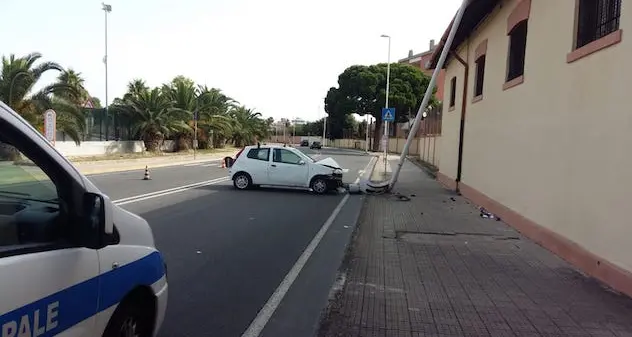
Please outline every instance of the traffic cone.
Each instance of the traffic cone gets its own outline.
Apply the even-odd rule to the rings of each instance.
[[[148,168],[148,166],[146,166],[144,174],[144,176],[143,180],[149,180],[151,179],[150,176]]]

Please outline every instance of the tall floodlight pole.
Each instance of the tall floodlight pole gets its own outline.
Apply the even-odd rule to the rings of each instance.
[[[409,150],[410,145],[416,133],[412,130],[417,130],[421,119],[425,113],[435,85],[438,76],[444,64],[448,54],[451,48],[454,37],[459,26],[464,12],[471,0],[463,0],[460,7],[455,16],[450,31],[446,40],[430,81],[419,109],[415,118],[411,131],[408,136],[405,144],[399,159],[398,165],[389,182],[388,188],[392,189],[397,181],[400,172]]]
[[[111,5],[106,4],[102,2],[102,9],[105,15],[105,54],[103,60],[105,67],[105,109],[106,131],[106,140],[109,140],[108,128],[107,126],[109,114],[108,99],[108,27],[107,23],[108,19],[108,15],[112,10]]]
[[[391,42],[391,36],[382,34],[381,37],[388,39],[388,47],[387,66],[386,89],[385,108],[388,109],[389,105],[390,76],[390,64]],[[384,121],[384,133],[383,137],[384,139],[383,145],[384,143],[384,161],[385,173],[388,161],[387,159],[388,155],[388,151],[389,143],[388,145],[389,138],[388,125],[388,121]]]

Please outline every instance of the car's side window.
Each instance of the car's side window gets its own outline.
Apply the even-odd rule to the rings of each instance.
[[[253,159],[265,161],[269,161],[269,155],[270,149],[268,148],[259,148],[255,149],[250,149],[247,155],[248,158]]]
[[[292,152],[288,150],[282,149],[274,149],[273,161],[275,162],[291,164],[299,164],[301,160],[299,156]]]
[[[11,247],[30,244],[56,242],[61,238],[60,217],[60,203],[56,186],[46,173],[29,158],[22,153],[17,147],[7,142],[0,134],[0,252]]]

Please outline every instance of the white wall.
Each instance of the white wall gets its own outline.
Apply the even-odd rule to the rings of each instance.
[[[63,155],[71,157],[76,156],[94,156],[121,153],[139,153],[144,151],[144,145],[142,141],[88,141],[82,142],[78,145],[71,141],[66,141],[64,142],[56,142],[55,148],[63,154]],[[162,151],[171,152],[173,151],[175,145],[175,141],[165,141],[161,149]]]

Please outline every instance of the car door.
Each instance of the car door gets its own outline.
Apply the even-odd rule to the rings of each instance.
[[[257,185],[264,184],[268,184],[267,180],[268,178],[268,171],[270,148],[264,147],[259,148],[253,148],[249,150],[247,154],[248,162],[247,167],[247,171],[251,176],[253,184]]]
[[[7,114],[0,105],[0,310],[0,330],[2,336],[50,336],[57,335],[73,337],[93,336],[99,289],[98,277],[99,271],[98,251],[71,244],[75,241],[71,227],[76,226],[76,201],[73,197],[79,184],[27,135],[6,120]]]
[[[300,187],[306,187],[309,168],[308,164],[297,154],[285,148],[274,148],[273,151],[272,161],[270,163],[268,171],[268,178],[269,184],[274,185]]]

